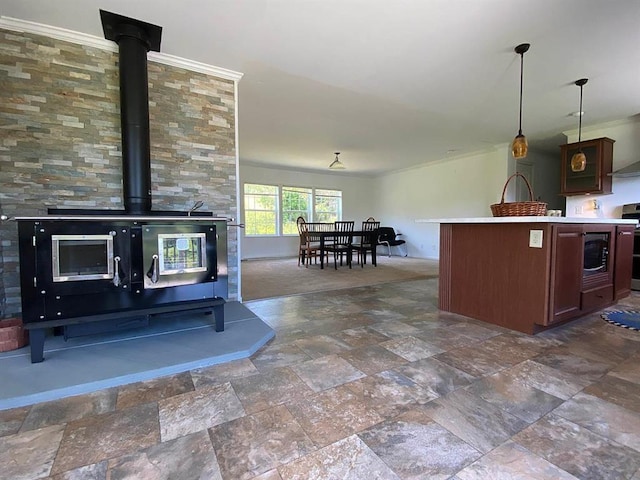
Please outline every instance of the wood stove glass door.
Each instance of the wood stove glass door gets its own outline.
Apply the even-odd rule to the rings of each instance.
[[[191,272],[202,272],[207,270],[206,259],[206,233],[183,233],[179,234],[158,234],[158,267],[159,275],[174,275]]]
[[[178,223],[174,225],[144,225],[143,230],[144,289],[153,289],[215,281],[217,276],[216,265],[216,243],[215,226],[208,224],[198,224]]]
[[[113,235],[70,235],[52,235],[52,272],[53,282],[62,282],[84,280],[113,279],[114,271]]]

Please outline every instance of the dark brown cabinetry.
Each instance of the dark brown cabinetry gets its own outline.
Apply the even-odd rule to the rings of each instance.
[[[567,196],[589,194],[612,194],[612,179],[610,174],[612,170],[613,148],[614,140],[604,137],[601,138],[583,141],[579,143],[566,144],[561,146],[561,195]],[[586,157],[586,169],[581,172],[573,172],[571,168],[571,158],[581,148]]]
[[[502,222],[454,223],[440,225],[440,255],[439,308],[522,332],[532,334],[609,306],[630,293],[634,225],[620,223],[519,222]]]
[[[614,286],[616,300],[630,293],[630,258],[632,246],[633,227],[618,226],[607,224],[559,224],[553,226],[552,263],[553,272],[550,280],[551,304],[548,324],[570,319],[585,313],[610,305],[614,300]]]
[[[553,227],[554,241],[552,249],[551,264],[553,269],[550,284],[551,299],[549,324],[575,317],[580,312],[582,281],[582,268],[583,258],[582,254],[583,236],[582,225],[557,225]]]

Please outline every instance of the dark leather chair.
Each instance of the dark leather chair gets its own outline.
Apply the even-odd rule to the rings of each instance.
[[[399,234],[396,233],[393,227],[380,227],[378,230],[378,245],[383,245],[387,246],[388,252],[388,256],[391,257],[391,247],[399,247],[406,244],[406,240],[399,239],[397,238]],[[404,250],[404,256],[406,257],[408,253],[405,245]]]

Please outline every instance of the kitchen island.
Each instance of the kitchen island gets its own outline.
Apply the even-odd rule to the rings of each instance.
[[[439,309],[452,312],[529,334],[533,334],[611,305],[630,294],[633,242],[636,220],[531,216],[517,217],[451,218],[416,220],[417,223],[440,223],[439,292]]]

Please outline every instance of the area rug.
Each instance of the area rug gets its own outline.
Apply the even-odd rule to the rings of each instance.
[[[378,256],[376,268],[369,261],[364,267],[354,264],[351,269],[345,266],[334,268],[333,259],[322,271],[319,265],[312,264],[307,268],[297,265],[297,258],[265,259],[243,261],[241,265],[241,292],[243,301],[335,290],[403,281],[438,277],[438,260],[391,256]]]
[[[604,320],[617,326],[620,326],[631,330],[640,331],[640,312],[632,310],[610,310],[612,311],[607,311],[601,315]]]

